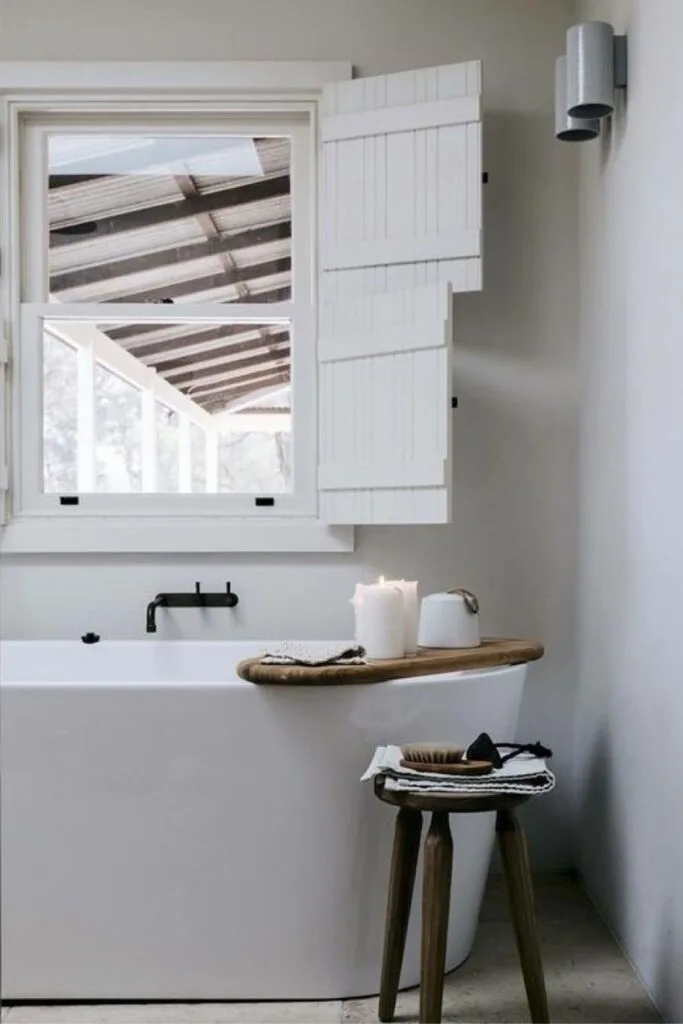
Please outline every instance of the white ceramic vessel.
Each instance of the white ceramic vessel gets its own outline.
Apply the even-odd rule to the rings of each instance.
[[[526,666],[364,685],[323,688],[256,686],[236,680],[235,663],[265,645],[150,641],[100,644],[7,642],[1,645],[2,679],[0,714],[2,765],[2,984],[4,999],[181,1000],[338,998],[377,992],[394,815],[359,778],[378,743],[432,740],[468,741],[484,730],[498,736],[514,736]],[[494,817],[480,815],[453,820],[455,859],[447,969],[457,966],[470,952],[492,845]],[[419,907],[414,907],[401,985],[418,983]]]
[[[418,639],[419,646],[429,648],[468,648],[480,646],[478,599],[467,590],[458,589],[429,595],[422,599],[420,615]]]

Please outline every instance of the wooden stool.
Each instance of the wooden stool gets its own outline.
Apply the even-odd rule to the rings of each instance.
[[[419,1017],[421,1024],[437,1024],[441,1021],[452,868],[453,845],[449,825],[449,813],[497,812],[496,830],[505,873],[517,943],[532,1022],[536,1024],[548,1024],[549,1015],[525,836],[514,809],[527,800],[529,796],[509,795],[453,796],[421,792],[389,791],[385,789],[383,777],[375,778],[375,792],[378,798],[400,808],[396,821],[387,910],[379,1004],[379,1019],[385,1023],[393,1020],[407,933],[421,835],[423,811],[433,813],[424,846],[420,998]]]

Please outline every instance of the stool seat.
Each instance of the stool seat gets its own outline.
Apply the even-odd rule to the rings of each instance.
[[[420,1024],[437,1024],[441,1021],[453,854],[453,845],[449,823],[450,813],[495,813],[497,837],[505,874],[521,965],[532,1021],[536,1024],[547,1024],[549,1016],[525,835],[515,813],[516,808],[529,800],[532,794],[501,794],[489,793],[460,795],[406,790],[387,790],[383,776],[377,776],[374,783],[376,796],[384,802],[398,807],[390,876],[379,1004],[380,1021],[393,1021],[408,927],[422,828],[422,812],[429,812],[433,817],[424,843],[420,997]]]
[[[374,780],[375,795],[384,802],[400,807],[406,807],[423,812],[466,813],[495,812],[513,809],[531,799],[531,794],[505,794],[485,793],[481,795],[467,795],[427,792],[418,790],[412,791],[402,790],[398,791],[385,789],[385,776],[376,776]]]

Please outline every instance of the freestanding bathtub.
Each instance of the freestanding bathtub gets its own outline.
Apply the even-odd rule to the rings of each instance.
[[[377,744],[427,739],[469,741],[483,729],[504,740],[514,736],[526,666],[425,677],[378,684],[326,687],[260,687],[238,681],[234,665],[264,644],[154,642],[6,642],[0,645],[1,737],[2,986],[5,999],[211,999],[313,999],[346,997],[377,992],[394,815],[359,779]],[[493,840],[493,816],[460,816],[453,824],[456,853],[447,967],[456,967],[470,952]],[[401,984],[417,984],[419,912],[413,915]]]

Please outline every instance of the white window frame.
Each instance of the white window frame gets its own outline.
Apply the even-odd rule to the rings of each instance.
[[[16,267],[22,212],[19,207],[22,124],[26,117],[58,112],[63,116],[115,114],[137,118],[171,114],[179,120],[202,113],[202,132],[209,121],[237,115],[260,122],[269,117],[306,117],[311,146],[307,168],[298,167],[314,194],[319,180],[318,149],[319,100],[324,83],[352,77],[348,62],[208,63],[29,63],[0,63],[0,97],[5,138],[2,180],[2,235],[7,241],[1,291],[3,318],[10,341],[12,392],[12,460],[10,475],[10,520],[0,534],[0,552],[53,552],[352,551],[353,529],[327,526],[318,516],[316,478],[316,368],[314,343],[295,354],[294,377],[309,398],[294,396],[296,458],[305,451],[304,474],[293,496],[278,496],[276,511],[254,507],[254,496],[227,496],[233,507],[226,516],[225,495],[80,495],[79,506],[59,507],[57,496],[40,494],[39,481],[23,472],[29,450],[34,465],[36,434],[43,430],[35,415],[36,389],[42,387],[42,322],[68,318],[102,321],[102,305],[33,303],[20,313],[20,268]],[[292,320],[293,339],[299,330],[315,341],[316,317],[317,207],[311,202],[309,224],[305,210],[293,210],[293,218],[305,226],[311,258],[308,282],[293,284],[309,291],[308,324],[290,303],[226,305],[224,316],[199,305],[154,306],[116,303],[116,319],[226,322],[236,320]]]

